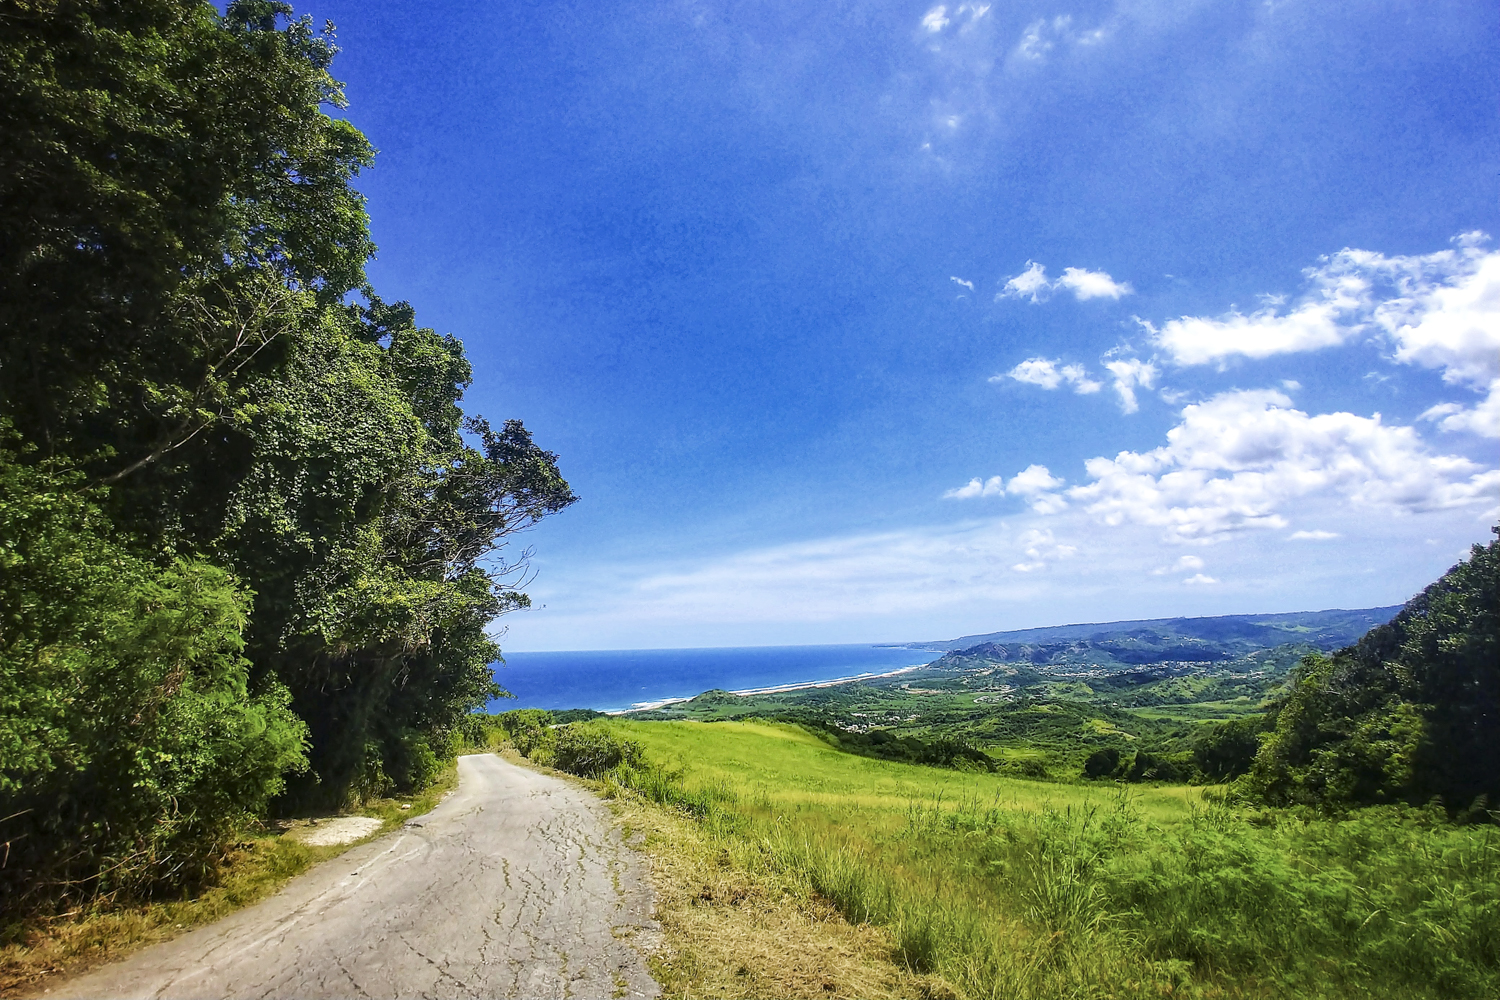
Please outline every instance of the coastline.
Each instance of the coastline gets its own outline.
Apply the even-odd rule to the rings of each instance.
[[[830,687],[857,682],[896,676],[924,668],[927,664],[915,664],[884,672],[871,672],[820,681],[808,681],[729,691],[728,693],[741,697],[748,697]],[[692,697],[676,697],[647,702],[634,703],[630,708],[604,713],[611,716],[621,716],[639,712],[656,710],[667,706],[692,700]]]

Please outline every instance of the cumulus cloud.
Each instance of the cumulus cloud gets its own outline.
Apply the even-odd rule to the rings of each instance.
[[[951,19],[947,16],[947,6],[939,5],[929,10],[921,20],[921,25],[927,32],[935,34],[940,32],[951,23]]]
[[[1067,506],[1067,500],[1056,492],[1065,484],[1064,479],[1053,477],[1047,467],[1039,464],[1032,464],[1012,478],[1004,487],[1008,495],[1024,497],[1037,513],[1049,514],[1058,512]]]
[[[1180,317],[1159,326],[1140,320],[1155,342],[1177,363],[1187,365],[1221,362],[1233,356],[1256,358],[1330,348],[1371,332],[1383,335],[1393,345],[1395,361],[1440,370],[1445,382],[1487,391],[1500,376],[1500,251],[1486,251],[1487,235],[1475,231],[1457,237],[1452,248],[1425,255],[1393,256],[1350,248],[1326,257],[1304,272],[1308,290],[1287,310],[1282,296],[1268,297],[1264,308],[1247,314],[1234,309],[1219,317]]]
[[[967,288],[970,292],[974,291],[974,286],[972,282],[955,276],[950,276],[951,281],[963,287]]]
[[[1067,500],[1055,492],[1065,484],[1065,480],[1052,476],[1046,466],[1033,464],[1006,482],[1002,476],[992,476],[987,479],[973,478],[964,486],[946,491],[943,495],[945,499],[970,499],[1008,495],[1025,498],[1038,513],[1055,513],[1067,507]]]
[[[1198,573],[1193,576],[1188,578],[1183,581],[1185,585],[1203,585],[1216,584],[1220,581],[1213,577]]]
[[[1063,275],[1054,280],[1048,278],[1045,265],[1029,260],[1024,271],[1008,279],[996,297],[997,301],[1006,298],[1027,298],[1034,303],[1046,301],[1055,291],[1069,291],[1080,301],[1099,298],[1118,299],[1125,295],[1133,294],[1133,287],[1127,282],[1117,282],[1106,272],[1074,267],[1065,268]]]
[[[1500,375],[1500,252],[1482,250],[1489,237],[1475,231],[1458,237],[1455,248],[1424,256],[1394,257],[1365,253],[1359,263],[1372,277],[1384,277],[1397,294],[1378,302],[1373,309],[1373,321],[1397,344],[1396,360],[1442,371],[1444,381],[1477,389],[1491,388]]]
[[[1180,317],[1158,326],[1146,320],[1137,320],[1155,343],[1178,364],[1191,365],[1219,362],[1236,355],[1255,358],[1334,347],[1360,334],[1359,324],[1351,322],[1368,298],[1368,283],[1358,275],[1336,273],[1332,266],[1305,271],[1315,289],[1292,309],[1284,312],[1274,303],[1247,315],[1234,309],[1219,317]]]
[[[1434,421],[1439,428],[1448,431],[1465,431],[1492,438],[1500,438],[1500,378],[1490,384],[1486,398],[1471,408],[1450,402],[1431,407],[1421,415],[1421,419]]]
[[[1408,513],[1492,504],[1500,485],[1500,470],[1485,469],[1463,456],[1433,454],[1411,427],[1385,425],[1378,414],[1368,418],[1345,412],[1311,415],[1293,408],[1290,398],[1275,390],[1230,391],[1183,409],[1180,423],[1168,431],[1166,445],[1144,453],[1125,451],[1112,458],[1096,457],[1084,463],[1091,481],[1058,493],[1037,493],[1036,502],[1050,495],[1069,500],[1108,524],[1136,523],[1165,529],[1167,540],[1200,543],[1247,529],[1288,527],[1286,511],[1295,501],[1314,496],[1332,496],[1363,506]]]
[[[1072,291],[1077,299],[1084,300],[1099,298],[1106,298],[1117,300],[1125,295],[1132,294],[1134,290],[1128,282],[1116,282],[1108,273],[1101,271],[1091,271],[1081,268],[1069,267],[1064,269],[1064,274],[1054,283],[1054,287]]]
[[[1153,388],[1158,371],[1154,364],[1136,359],[1118,359],[1105,362],[1105,367],[1114,377],[1114,387],[1120,399],[1122,411],[1127,414],[1137,412],[1139,407],[1135,392],[1136,387],[1147,389]]]
[[[1071,385],[1076,394],[1092,394],[1103,388],[1101,383],[1090,378],[1085,367],[1077,364],[1064,364],[1059,360],[1050,360],[1039,356],[1022,362],[1005,374],[990,377],[989,382],[1002,382],[1007,378],[1053,391],[1065,383]]]

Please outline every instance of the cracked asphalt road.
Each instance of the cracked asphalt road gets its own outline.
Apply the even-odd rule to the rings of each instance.
[[[49,998],[613,997],[656,997],[659,991],[641,953],[656,937],[648,875],[596,797],[561,780],[529,771],[489,754],[459,757],[459,788],[432,811],[392,834],[353,849],[301,875],[270,899],[120,962],[50,988]]]

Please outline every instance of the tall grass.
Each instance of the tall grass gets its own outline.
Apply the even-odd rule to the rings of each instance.
[[[896,807],[868,795],[859,777],[906,766],[863,761],[840,792],[830,790],[825,760],[798,775],[790,758],[778,764],[779,795],[713,766],[668,768],[650,759],[653,741],[646,726],[630,728],[649,756],[606,777],[611,795],[629,791],[697,818],[736,865],[792,874],[852,921],[889,927],[897,960],[916,972],[939,974],[964,996],[978,998],[1225,996],[1495,997],[1500,992],[1500,832],[1493,827],[1459,827],[1422,811],[1390,806],[1336,820],[1270,812],[1245,813],[1211,800],[1192,805],[1178,820],[1153,819],[1139,795],[1021,806],[997,789],[989,799],[939,790]],[[711,727],[725,754],[753,754],[754,728]],[[714,748],[704,745],[698,760],[711,765]]]

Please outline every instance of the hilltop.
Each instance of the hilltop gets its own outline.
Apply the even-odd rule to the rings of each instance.
[[[1165,652],[1177,644],[1195,652],[1212,652],[1211,647],[1220,647],[1216,654],[1200,658],[1221,658],[1292,642],[1312,644],[1326,650],[1350,645],[1370,629],[1391,620],[1402,605],[1357,610],[1334,609],[1303,612],[1158,619],[1060,625],[962,636],[956,639],[891,644],[904,648],[940,651],[960,651],[984,644],[1005,645],[1051,645],[1059,643],[1134,644],[1143,649],[1158,647]],[[1173,654],[1160,659],[1190,658]],[[1157,662],[1137,659],[1128,662]]]

